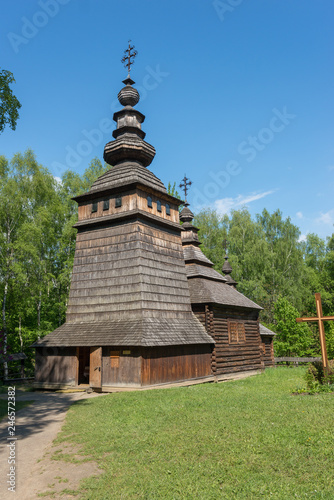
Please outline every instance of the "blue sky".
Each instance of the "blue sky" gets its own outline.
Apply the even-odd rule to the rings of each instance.
[[[16,131],[6,130],[0,137],[0,153],[10,158],[15,152],[33,149],[39,162],[59,177],[68,167],[82,174],[93,157],[103,158],[104,144],[112,139],[112,114],[121,107],[115,98],[127,73],[120,61],[130,38],[139,52],[131,74],[142,97],[136,108],[147,116],[143,126],[147,141],[156,148],[157,154],[150,168],[165,183],[181,180],[185,173],[194,182],[189,197],[193,211],[207,205],[223,212],[246,205],[253,215],[267,208],[270,212],[278,208],[300,228],[302,235],[314,232],[325,238],[333,233],[334,213],[333,199],[334,177],[334,104],[333,31],[334,0],[293,2],[289,0],[121,0],[18,0],[11,2],[1,0],[0,39],[1,68],[12,71],[16,79],[14,90],[22,105]]]

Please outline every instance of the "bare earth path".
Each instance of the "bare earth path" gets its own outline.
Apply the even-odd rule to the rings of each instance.
[[[51,455],[58,451],[65,453],[75,453],[71,446],[64,444],[60,447],[55,447],[51,444],[60,430],[68,409],[71,404],[82,399],[96,397],[101,395],[94,393],[88,394],[83,392],[67,393],[41,392],[17,392],[16,400],[35,401],[16,413],[16,435],[17,439],[15,448],[16,460],[16,492],[9,491],[7,482],[9,470],[8,458],[9,456],[7,419],[0,421],[0,498],[4,500],[16,498],[23,500],[33,500],[39,498],[38,493],[49,491],[57,492],[50,498],[73,498],[70,494],[60,496],[56,493],[66,489],[72,490],[77,488],[80,480],[87,476],[99,474],[99,470],[94,462],[71,463],[51,460]],[[7,395],[1,395],[1,399],[7,400]]]

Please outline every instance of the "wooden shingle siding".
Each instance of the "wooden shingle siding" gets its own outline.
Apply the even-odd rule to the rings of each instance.
[[[129,223],[122,226],[117,225],[108,228],[78,233],[67,316],[67,322],[83,322],[91,320],[106,320],[132,316],[142,309],[169,316],[172,311],[179,313],[191,313],[191,308],[182,250],[178,233],[163,229],[153,228],[139,222]]]
[[[152,187],[162,193],[167,194],[166,188],[160,179],[157,178],[149,169],[138,164],[138,163],[129,161],[115,166],[97,179],[93,184],[90,192],[92,196],[95,193],[102,193],[106,191],[121,189],[119,188],[132,184],[134,185],[139,183],[152,189]],[[85,195],[76,197],[76,200],[81,200]]]

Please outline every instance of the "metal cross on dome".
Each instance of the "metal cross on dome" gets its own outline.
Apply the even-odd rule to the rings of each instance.
[[[124,52],[125,55],[124,56],[121,61],[123,64],[124,62],[124,67],[127,67],[128,69],[128,78],[130,75],[131,65],[134,64],[134,60],[138,53],[135,49],[134,46],[135,45],[131,46],[131,40],[129,40],[128,43],[129,43],[128,47]]]
[[[180,183],[179,187],[184,190],[185,196],[185,201],[187,204],[187,198],[188,186],[192,185],[192,183],[189,178],[186,177],[186,174],[185,174],[183,179],[181,180],[184,181]]]

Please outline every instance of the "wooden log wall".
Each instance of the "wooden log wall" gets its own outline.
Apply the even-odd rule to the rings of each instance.
[[[238,309],[229,308],[217,305],[213,306],[193,306],[193,311],[196,316],[206,328],[208,332],[215,340],[215,345],[212,354],[212,374],[217,375],[236,372],[261,369],[264,365],[261,355],[261,341],[259,333],[258,320],[258,312]],[[245,329],[245,342],[234,344],[229,342],[228,325],[228,320],[244,323]]]
[[[267,367],[276,365],[275,364],[274,356],[273,341],[273,337],[267,336],[262,336],[261,341],[262,339],[262,357],[264,364]]]
[[[76,349],[75,347],[69,347],[63,348],[55,347],[51,348],[41,347],[36,349],[35,380],[36,382],[56,384],[61,383],[65,383],[71,385],[75,385],[76,381],[77,362]]]
[[[190,345],[186,346],[177,346],[153,348],[149,348],[143,349],[142,358],[142,386],[187,380],[205,377],[211,375],[211,369],[210,365],[211,357],[211,348],[207,345],[199,345],[193,346]]]

